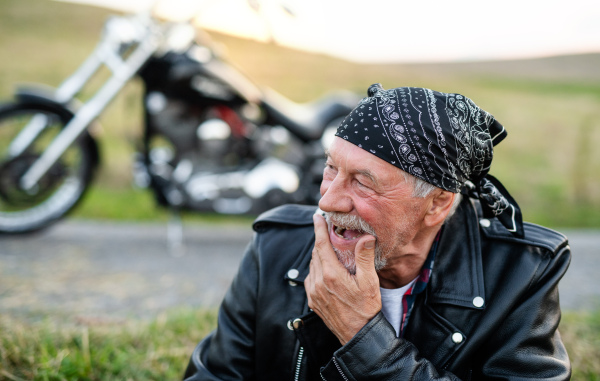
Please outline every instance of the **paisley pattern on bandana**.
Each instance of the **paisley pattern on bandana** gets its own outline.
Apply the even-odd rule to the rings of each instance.
[[[369,87],[368,94],[342,122],[335,135],[366,150],[406,172],[442,189],[456,193],[461,191],[467,182],[475,184],[475,193],[483,202],[484,211],[489,215],[498,217],[505,225],[512,224],[508,230],[522,232],[517,227],[520,214],[515,218],[515,212],[509,219],[504,214],[514,202],[503,187],[501,192],[495,185],[496,181],[485,180],[493,158],[493,146],[503,140],[506,135],[504,128],[493,116],[480,108],[471,99],[459,94],[443,93],[424,88],[407,87],[385,90],[379,83]],[[515,202],[512,211],[519,210]]]
[[[489,180],[484,178],[482,181],[483,183],[480,189],[480,198],[486,201],[491,208],[493,215],[497,216],[503,213],[510,205],[508,201],[499,191]]]

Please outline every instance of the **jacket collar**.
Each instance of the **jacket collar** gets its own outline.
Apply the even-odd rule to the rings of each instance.
[[[314,246],[315,238],[314,231],[307,240],[306,244],[301,251],[301,253],[296,259],[290,268],[286,273],[285,278],[291,284],[303,284],[305,279],[308,275],[310,268],[309,268],[312,257],[312,251]]]

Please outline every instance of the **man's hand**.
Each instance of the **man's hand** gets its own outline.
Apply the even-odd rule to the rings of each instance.
[[[315,214],[314,218],[315,233],[316,237],[310,265],[310,271],[304,283],[308,299],[308,305],[325,323],[340,341],[344,345],[371,319],[381,310],[381,299],[379,287],[379,280],[374,265],[374,255],[375,237],[368,235],[360,238],[355,248],[356,274],[352,275],[338,260],[329,239],[327,224],[322,216]]]

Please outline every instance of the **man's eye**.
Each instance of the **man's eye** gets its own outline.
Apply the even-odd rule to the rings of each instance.
[[[362,188],[370,189],[369,186],[365,185],[365,184],[358,180],[355,180],[358,186]]]

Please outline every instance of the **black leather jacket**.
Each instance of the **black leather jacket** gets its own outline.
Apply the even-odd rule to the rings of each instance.
[[[193,354],[185,376],[191,380],[397,380],[566,380],[570,378],[570,362],[557,330],[560,318],[558,283],[570,263],[570,251],[566,238],[558,233],[532,224],[525,224],[525,239],[514,238],[497,220],[480,219],[476,202],[465,198],[455,214],[445,223],[434,264],[432,276],[425,291],[418,295],[403,338],[396,338],[394,330],[380,311],[351,341],[342,346],[317,315],[308,309],[303,282],[308,273],[314,239],[312,217],[315,207],[285,205],[260,216],[253,225],[256,233],[220,309],[217,329],[200,343]]]

